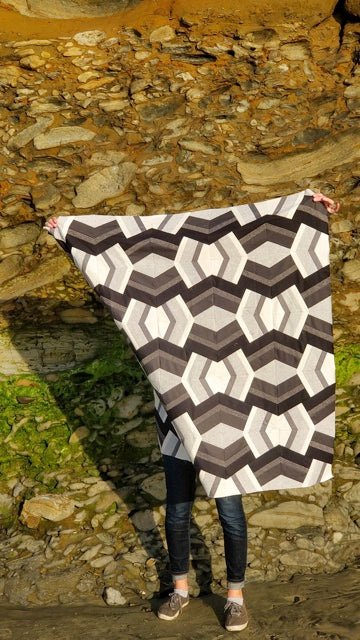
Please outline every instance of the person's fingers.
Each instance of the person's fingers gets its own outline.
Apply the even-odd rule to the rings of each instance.
[[[57,219],[56,217],[52,217],[47,220],[44,225],[44,228],[48,230],[48,231],[56,228],[57,226]]]
[[[335,203],[332,199],[328,197],[321,193],[317,193],[313,195],[313,200],[316,202],[322,202],[326,208],[328,212],[333,213],[335,213],[339,211],[340,207],[340,203],[338,202]]]

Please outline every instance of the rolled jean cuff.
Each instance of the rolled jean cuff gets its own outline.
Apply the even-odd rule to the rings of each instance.
[[[228,581],[227,583],[227,587],[228,589],[232,589],[234,590],[243,588],[245,586],[245,582],[244,580],[242,581]]]
[[[188,573],[183,573],[181,574],[172,574],[172,579],[174,583],[175,581],[176,580],[187,579],[188,575]]]

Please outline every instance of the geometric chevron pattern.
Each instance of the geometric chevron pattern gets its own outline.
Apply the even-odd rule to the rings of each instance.
[[[332,348],[332,323],[329,278],[329,251],[327,213],[323,205],[312,200],[313,191],[306,191],[253,204],[177,214],[145,216],[106,216],[92,215],[59,217],[54,236],[71,257],[112,314],[117,326],[125,331],[154,389],[159,439],[162,453],[193,461],[208,496],[215,497],[273,489],[304,487],[332,478],[334,426],[334,362]]]

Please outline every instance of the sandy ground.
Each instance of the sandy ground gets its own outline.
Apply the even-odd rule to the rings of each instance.
[[[335,575],[295,576],[290,582],[254,583],[246,586],[246,598],[250,621],[247,629],[230,635],[222,626],[222,614],[224,599],[215,594],[194,599],[180,617],[171,623],[158,620],[155,613],[159,601],[132,607],[113,607],[89,605],[76,607],[64,606],[43,608],[21,609],[0,605],[0,640],[103,640],[142,640],[146,639],[173,640],[217,640],[228,637],[240,637],[244,640],[359,640],[360,636],[360,563]]]

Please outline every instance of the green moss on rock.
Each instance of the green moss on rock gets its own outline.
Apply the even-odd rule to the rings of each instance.
[[[347,384],[353,374],[360,371],[360,344],[354,344],[352,345],[343,346],[340,348],[335,350],[336,376],[337,385],[343,386]]]

